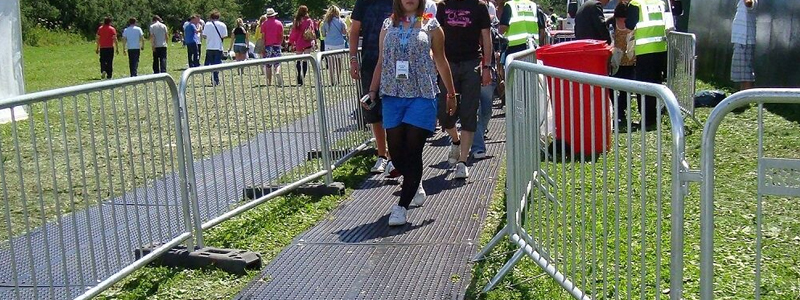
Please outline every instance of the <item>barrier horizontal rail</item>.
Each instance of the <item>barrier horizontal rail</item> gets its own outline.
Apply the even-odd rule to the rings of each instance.
[[[505,234],[520,248],[483,290],[488,291],[525,255],[530,257],[572,296],[578,299],[602,298],[606,296],[660,298],[664,282],[669,281],[670,299],[681,299],[683,268],[683,191],[679,179],[684,150],[683,124],[678,103],[671,92],[664,86],[575,72],[512,60],[508,65],[507,155],[507,225],[478,256],[484,256]],[[627,104],[626,115],[642,119],[651,125],[636,132],[632,119],[618,121],[620,104]],[[665,113],[670,123],[661,122]],[[672,215],[669,221],[664,218],[666,214]],[[662,258],[669,254],[669,262]]]
[[[772,105],[771,111],[796,111],[800,106],[800,89],[753,89],[733,94],[716,106],[708,118],[702,135],[700,180],[701,184],[700,215],[700,299],[707,300],[718,298],[757,299],[788,299],[797,297],[800,287],[797,275],[781,271],[798,267],[796,250],[800,240],[791,238],[799,233],[800,224],[795,203],[800,194],[800,155],[795,147],[780,146],[791,140],[787,132],[796,132],[796,120],[768,120],[765,116],[766,105]],[[756,121],[755,130],[744,130],[737,138],[757,141],[757,157],[737,156],[737,174],[750,168],[748,179],[737,182],[736,186],[742,196],[735,201],[736,208],[730,208],[731,199],[715,199],[715,191],[720,192],[716,182],[717,170],[715,155],[718,161],[724,159],[716,150],[718,141],[724,150],[728,141],[716,139],[729,113],[739,108],[746,107],[756,103],[757,115]],[[732,217],[738,218],[744,215],[732,228],[729,224],[716,225],[720,216]],[[726,238],[723,247],[716,248],[715,233],[718,239],[727,235],[740,236],[735,240]],[[722,288],[719,279],[734,276],[738,279],[733,282],[727,281]],[[719,175],[732,171],[721,168]],[[730,253],[737,253],[734,258],[726,257]],[[751,280],[751,285],[744,284]]]
[[[184,179],[183,149],[175,146],[182,143],[178,113],[177,86],[169,75],[160,74],[95,83],[18,96],[0,104],[0,109],[23,105],[31,106],[30,118],[0,125],[0,190],[3,198],[0,253],[0,280],[6,288],[0,289],[0,298],[21,299],[91,297],[149,261],[150,257],[136,260],[133,250],[150,243],[180,244],[185,241],[192,245],[188,197]]]

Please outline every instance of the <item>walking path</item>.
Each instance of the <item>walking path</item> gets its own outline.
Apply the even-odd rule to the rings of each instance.
[[[399,180],[385,178],[379,174],[369,178],[353,193],[351,197],[319,224],[299,236],[285,249],[238,295],[237,299],[462,299],[472,276],[470,258],[479,250],[478,239],[487,215],[492,194],[497,184],[497,175],[505,153],[505,125],[500,110],[495,110],[496,117],[490,123],[490,138],[487,145],[488,158],[471,164],[469,180],[454,180],[452,171],[444,160],[450,143],[445,134],[438,132],[425,147],[423,185],[428,195],[425,206],[409,209],[409,223],[400,228],[389,228],[387,224],[389,207],[397,201],[399,193]]]

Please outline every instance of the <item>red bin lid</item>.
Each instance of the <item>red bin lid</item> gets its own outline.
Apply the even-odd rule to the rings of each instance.
[[[611,51],[612,47],[601,40],[592,40],[587,39],[583,40],[577,40],[550,45],[543,46],[536,50],[537,54],[555,54],[560,53],[583,52],[607,52]]]

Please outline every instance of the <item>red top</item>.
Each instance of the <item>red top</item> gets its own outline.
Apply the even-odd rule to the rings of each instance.
[[[278,46],[282,45],[283,39],[283,25],[278,19],[274,17],[270,17],[261,24],[261,32],[263,36],[265,46]]]
[[[110,48],[114,47],[114,39],[117,34],[116,30],[113,26],[109,25],[103,25],[98,28],[97,33],[99,37],[99,44],[100,48]]]
[[[289,38],[289,44],[295,45],[296,49],[299,51],[301,51],[311,47],[313,41],[308,41],[303,38],[304,33],[310,26],[314,31],[314,25],[312,21],[309,17],[305,17],[300,24],[294,24]]]

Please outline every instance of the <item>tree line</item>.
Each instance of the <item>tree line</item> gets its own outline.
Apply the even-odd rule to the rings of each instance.
[[[307,5],[312,16],[321,17],[329,5],[334,4],[351,9],[356,0],[200,0],[20,0],[22,18],[23,35],[32,28],[39,27],[47,29],[63,30],[81,34],[90,39],[94,38],[98,26],[106,16],[112,17],[114,26],[118,28],[124,28],[129,18],[134,17],[138,19],[144,31],[154,15],[159,15],[170,28],[177,29],[191,14],[200,14],[205,20],[213,9],[220,11],[223,21],[229,24],[234,24],[235,18],[256,19],[262,15],[268,6],[278,11],[280,19],[291,19],[298,5]]]

